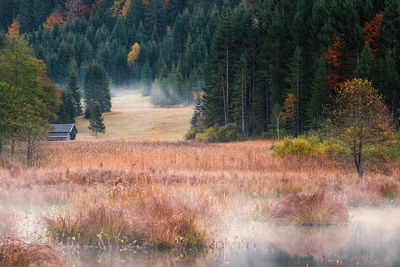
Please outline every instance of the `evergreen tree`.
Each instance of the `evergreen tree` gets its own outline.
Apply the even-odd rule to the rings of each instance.
[[[74,100],[72,96],[72,94],[69,90],[67,91],[63,91],[61,94],[61,101],[60,110],[58,114],[59,119],[58,120],[59,123],[64,124],[75,123],[75,114],[76,116],[75,109]]]
[[[95,133],[96,139],[98,138],[98,133],[105,133],[105,130],[106,128],[103,122],[102,112],[101,111],[101,107],[99,103],[97,101],[96,104],[95,102],[91,111],[91,115],[89,121],[89,130]]]
[[[359,78],[367,79],[371,79],[373,76],[372,69],[374,61],[373,58],[370,47],[368,43],[366,43],[362,51],[360,60],[356,67],[355,76]]]
[[[107,112],[111,111],[111,97],[107,75],[103,67],[96,63],[91,63],[89,66],[85,76],[84,87],[85,99],[86,109],[91,110],[92,105],[97,102],[99,103],[102,112]]]
[[[294,94],[297,100],[296,103],[296,128],[295,130],[297,136],[300,132],[300,105],[302,92],[301,92],[303,81],[303,71],[304,66],[303,55],[303,50],[301,47],[297,46],[292,57],[292,58],[288,67],[289,71],[286,80],[290,88],[288,92]]]
[[[324,117],[324,113],[323,108],[328,104],[329,98],[329,89],[327,79],[328,78],[326,68],[326,62],[322,56],[316,60],[314,64],[314,76],[312,84],[312,94],[308,108],[308,116],[310,120],[310,128],[314,129],[318,128]]]
[[[78,79],[76,71],[73,69],[72,69],[69,76],[68,80],[68,84],[67,89],[68,90],[70,91],[74,107],[74,110],[75,116],[78,116],[82,114],[81,97],[80,89],[79,88],[78,83]]]

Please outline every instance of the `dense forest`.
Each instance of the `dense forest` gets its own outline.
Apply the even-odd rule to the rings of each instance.
[[[138,85],[146,95],[151,95],[154,104],[159,105],[196,102],[196,109],[192,122],[193,127],[203,128],[234,123],[245,136],[258,136],[275,130],[280,123],[286,134],[296,135],[308,130],[318,128],[324,119],[324,107],[329,104],[336,87],[350,78],[357,77],[369,79],[384,96],[393,118],[399,118],[400,96],[400,0],[296,0],[254,0],[248,1],[230,0],[212,0],[206,1],[184,0],[4,0],[0,2],[0,24],[5,31],[17,23],[34,49],[36,57],[46,62],[51,79],[63,89],[67,87],[70,73],[77,73],[78,84],[83,84],[90,66],[95,65],[103,68],[113,86]]]

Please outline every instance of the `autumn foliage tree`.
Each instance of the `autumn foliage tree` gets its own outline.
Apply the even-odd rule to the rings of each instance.
[[[328,76],[329,89],[333,90],[339,86],[344,79],[342,70],[343,66],[343,53],[346,48],[343,38],[335,34],[334,33],[332,45],[328,47],[327,51],[324,53],[324,57],[328,64],[331,65],[331,71]]]
[[[126,0],[124,5],[121,11],[122,16],[124,17],[126,16],[129,9],[130,8],[131,0]]]
[[[54,29],[53,28],[55,24],[62,25],[64,23],[64,19],[62,15],[59,12],[55,11],[47,18],[45,23],[43,23],[43,27],[46,27],[50,29]]]
[[[132,48],[128,55],[128,64],[129,66],[133,66],[136,60],[138,59],[140,51],[140,45],[136,42],[132,47]]]
[[[293,134],[295,131],[296,109],[297,105],[297,100],[294,94],[288,94],[287,98],[286,98],[283,106],[283,110],[282,119],[289,124],[292,132]]]
[[[391,144],[395,139],[394,131],[387,107],[384,103],[382,96],[372,87],[372,83],[367,80],[359,79],[355,79],[344,82],[336,91],[336,95],[334,98],[334,103],[330,112],[330,123],[329,127],[332,140],[335,140],[346,149],[347,153],[352,157],[356,166],[359,177],[362,178],[365,170],[365,162],[370,159],[377,157],[377,147],[381,150],[386,146]]]
[[[20,28],[19,17],[18,17],[14,19],[13,22],[8,29],[9,36],[12,38],[19,34]]]
[[[375,55],[379,52],[379,48],[380,44],[379,45],[380,38],[381,24],[382,14],[377,14],[375,18],[372,21],[366,22],[362,30],[364,37],[365,43],[366,41],[369,45],[373,54]]]

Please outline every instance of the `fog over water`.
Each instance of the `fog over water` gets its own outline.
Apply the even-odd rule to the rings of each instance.
[[[143,248],[131,248],[119,250],[103,250],[91,248],[62,247],[63,253],[70,265],[75,266],[234,266],[394,266],[400,266],[400,207],[387,207],[385,208],[354,208],[350,210],[351,219],[348,224],[339,226],[319,227],[277,227],[264,222],[256,222],[252,221],[242,222],[232,219],[230,223],[222,227],[224,233],[217,233],[214,241],[210,240],[210,246],[201,251],[191,251],[183,253],[179,251],[156,251]],[[33,238],[46,230],[40,228],[40,214],[55,211],[55,207],[40,208],[33,206],[26,208],[9,205],[1,208],[10,209],[21,216],[18,225],[19,233]]]

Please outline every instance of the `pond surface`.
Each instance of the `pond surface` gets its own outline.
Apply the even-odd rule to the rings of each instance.
[[[347,225],[326,227],[276,227],[259,223],[252,223],[235,230],[240,234],[232,237],[228,232],[226,238],[212,242],[210,247],[201,252],[190,252],[186,254],[176,251],[163,252],[159,251],[147,251],[142,249],[132,250],[102,251],[104,250],[88,249],[64,248],[64,253],[70,266],[223,266],[359,266],[400,266],[400,208],[362,208],[350,210],[351,220]]]

